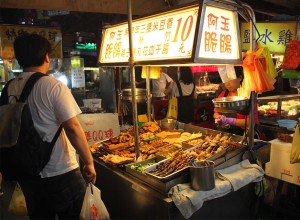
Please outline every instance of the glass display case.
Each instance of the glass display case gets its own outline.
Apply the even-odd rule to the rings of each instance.
[[[280,95],[261,97],[257,98],[258,104],[258,110],[259,126],[262,131],[264,131],[269,138],[278,138],[275,136],[279,133],[294,133],[294,129],[288,129],[284,127],[280,127],[277,121],[281,119],[286,119],[298,121],[300,120],[300,94],[292,94],[288,95]]]

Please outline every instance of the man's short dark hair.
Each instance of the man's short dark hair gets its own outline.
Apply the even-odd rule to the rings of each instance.
[[[46,54],[51,52],[51,45],[49,41],[45,38],[40,35],[36,34],[34,34],[24,33],[16,38],[14,42],[14,50],[15,56],[18,61],[19,65],[23,67],[24,68],[37,66],[41,66],[43,63],[46,56]]]

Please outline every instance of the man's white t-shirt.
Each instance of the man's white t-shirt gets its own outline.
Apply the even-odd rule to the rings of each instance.
[[[152,89],[152,96],[155,97],[165,97],[165,95],[164,91],[166,88],[167,83],[170,83],[172,80],[171,76],[170,78],[166,73],[161,72],[160,77],[159,79],[152,79],[152,84],[153,88]]]
[[[74,117],[81,113],[81,111],[67,86],[60,81],[50,76],[46,76],[37,81],[27,100],[31,112],[34,125],[37,131],[43,139],[44,141],[51,142],[57,131],[61,123]],[[76,152],[75,150],[69,141],[63,129],[55,144],[50,160],[41,173],[42,178],[56,176],[70,171],[78,167],[79,167],[76,157]],[[28,79],[33,73],[27,73],[22,73],[11,82],[8,89],[8,94],[17,96],[19,99],[24,86]],[[10,102],[13,102],[14,98],[10,98]]]

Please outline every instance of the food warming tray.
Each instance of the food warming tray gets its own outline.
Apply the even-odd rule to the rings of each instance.
[[[130,168],[132,164],[138,165],[139,164],[144,164],[148,163],[152,161],[157,161],[157,163],[159,163],[166,160],[165,158],[161,157],[157,157],[151,159],[145,160],[137,163],[127,164],[125,167],[126,172],[131,175],[137,178],[145,184],[149,186],[166,195],[167,195],[168,191],[174,186],[178,184],[185,183],[190,181],[190,176],[188,172],[184,173],[182,173],[182,172],[172,179],[167,180],[163,181],[163,180],[150,175],[146,175],[145,173],[142,173]]]

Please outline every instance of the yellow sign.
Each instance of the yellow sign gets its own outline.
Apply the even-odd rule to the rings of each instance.
[[[285,52],[286,46],[289,41],[297,38],[297,21],[293,22],[272,22],[256,23],[256,26],[259,32],[259,36],[256,32],[257,41],[261,43],[261,45],[267,47],[271,53],[284,54]],[[241,23],[241,32],[242,50],[245,51],[249,50],[250,44],[250,27],[249,23]]]
[[[203,9],[202,9],[200,26],[197,45],[196,55],[195,60],[201,63],[215,63],[215,64],[224,62],[229,63],[236,63],[241,62],[241,54],[239,33],[238,22],[238,17],[236,9],[237,8],[214,3],[208,0]]]
[[[5,59],[14,58],[14,54],[13,43],[16,37],[25,32],[32,33],[36,33],[43,36],[48,39],[52,46],[52,52],[50,55],[51,58],[62,58],[62,37],[61,32],[58,28],[54,28],[50,27],[49,28],[41,27],[33,27],[13,25],[0,25],[0,40],[1,44],[0,49],[0,57],[4,58]]]
[[[136,20],[132,22],[132,35],[134,59],[136,61],[165,60],[169,60],[187,58],[191,58],[194,43],[194,39],[198,15],[199,6],[192,6],[183,9],[174,11]],[[118,25],[105,29],[100,50],[99,63],[128,63],[129,55],[129,42],[128,23],[123,23],[125,24]]]

